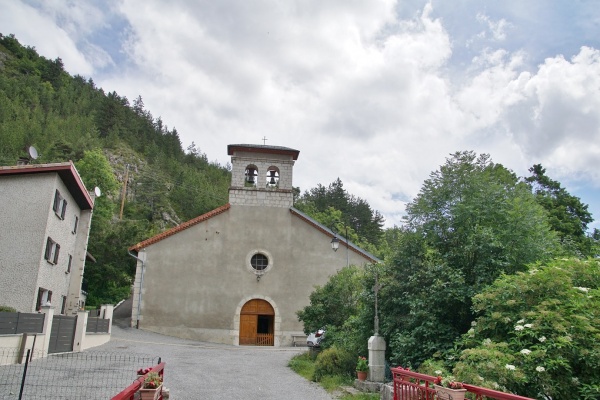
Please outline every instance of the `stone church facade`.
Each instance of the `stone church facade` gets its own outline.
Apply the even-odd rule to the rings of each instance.
[[[292,346],[294,336],[303,334],[303,324],[298,321],[296,312],[309,304],[309,296],[316,285],[325,285],[329,277],[348,264],[361,266],[379,261],[374,256],[341,238],[339,251],[332,251],[331,244],[334,233],[293,207],[292,177],[294,164],[299,154],[298,150],[276,146],[238,144],[227,146],[232,162],[232,180],[229,192],[229,203],[131,247],[130,252],[138,258],[133,298],[132,324],[147,330],[195,340],[238,345]]]

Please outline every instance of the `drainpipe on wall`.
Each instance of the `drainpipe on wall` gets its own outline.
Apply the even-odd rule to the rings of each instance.
[[[145,267],[145,261],[138,257],[129,250],[128,249],[128,254],[134,258],[142,264],[141,267],[141,273],[139,290],[138,297],[137,315],[136,320],[136,329],[139,329],[139,325],[141,310],[142,292],[144,275]]]

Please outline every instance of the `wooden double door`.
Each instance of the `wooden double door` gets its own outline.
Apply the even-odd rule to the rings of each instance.
[[[275,313],[273,308],[267,301],[260,299],[253,299],[244,304],[240,313],[240,332],[239,345],[267,346],[274,346],[274,321]]]

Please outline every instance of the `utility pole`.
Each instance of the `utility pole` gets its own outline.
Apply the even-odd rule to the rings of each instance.
[[[129,164],[126,164],[126,171],[124,181],[123,183],[122,194],[121,204],[119,216],[119,220],[122,220],[122,218],[124,207],[126,194],[128,179]]]

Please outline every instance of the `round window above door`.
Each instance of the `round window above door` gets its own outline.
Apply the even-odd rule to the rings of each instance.
[[[270,253],[265,250],[261,249],[255,249],[248,253],[246,260],[246,269],[256,275],[258,278],[268,272],[273,268],[273,258]]]
[[[257,253],[252,256],[251,261],[251,265],[255,270],[260,271],[266,270],[269,264],[269,260],[268,257],[261,253]]]

